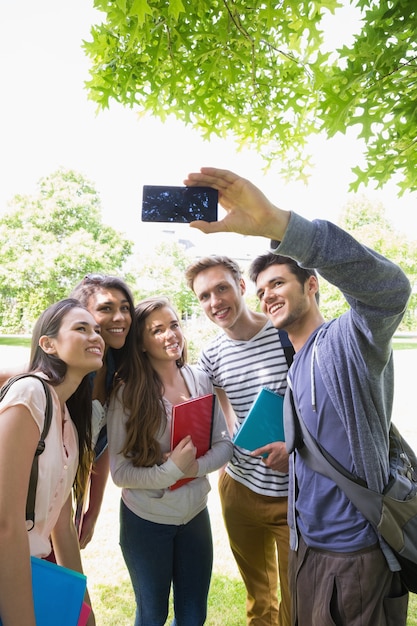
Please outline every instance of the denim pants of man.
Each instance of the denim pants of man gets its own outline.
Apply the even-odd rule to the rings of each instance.
[[[164,626],[168,613],[168,606],[171,584],[173,588],[175,618],[171,626],[202,626],[206,620],[207,600],[212,570],[213,552],[210,522],[207,508],[186,524],[177,526],[151,522],[138,517],[121,501],[120,516],[120,545],[132,583],[137,605],[135,626]]]
[[[291,602],[289,592],[288,567],[289,545],[289,530],[287,522],[287,497],[274,497],[257,494],[235,480],[224,471],[219,480],[219,491],[225,524],[228,534],[230,545],[247,591],[247,601],[246,605],[248,626],[289,626]],[[281,591],[281,603],[278,602],[278,583]]]

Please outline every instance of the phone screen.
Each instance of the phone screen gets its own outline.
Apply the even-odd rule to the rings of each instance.
[[[197,220],[201,220],[212,222],[217,220],[218,198],[218,191],[209,187],[181,187],[144,185],[143,190],[142,215],[142,221],[147,222],[173,222],[186,223]]]

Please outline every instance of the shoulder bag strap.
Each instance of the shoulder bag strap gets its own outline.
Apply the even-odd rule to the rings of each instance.
[[[301,445],[296,451],[310,469],[332,479],[346,495],[361,513],[377,528],[381,515],[383,495],[367,488],[365,482],[351,473],[339,463],[328,451],[323,448],[311,434],[305,424],[301,414],[294,400],[292,390],[289,391],[292,409],[294,413],[294,417],[298,422],[302,433],[304,445]]]
[[[35,522],[35,504],[38,475],[38,456],[45,450],[45,440],[50,428],[52,417],[52,397],[48,385],[45,380],[35,374],[21,374],[10,379],[0,390],[0,401],[2,400],[13,383],[21,378],[32,377],[40,381],[44,388],[46,396],[46,402],[44,426],[37,447],[32,465],[29,481],[28,493],[26,505],[26,523],[28,531],[33,529]]]

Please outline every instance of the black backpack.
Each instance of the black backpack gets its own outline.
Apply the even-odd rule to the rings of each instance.
[[[21,378],[30,377],[35,378],[41,382],[44,388],[46,396],[46,404],[44,425],[39,442],[37,447],[32,465],[30,476],[26,506],[26,523],[28,531],[33,529],[35,522],[35,504],[38,475],[38,456],[45,450],[45,440],[49,431],[52,418],[52,399],[49,387],[45,380],[35,374],[21,374],[13,377],[7,381],[0,390],[0,403],[13,383]]]
[[[293,347],[289,339],[287,332],[283,330],[278,329],[279,338],[282,346],[288,367],[289,368],[291,366],[295,352]]]

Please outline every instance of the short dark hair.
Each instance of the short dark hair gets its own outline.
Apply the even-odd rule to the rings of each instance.
[[[275,265],[286,265],[289,269],[296,277],[299,283],[303,286],[308,279],[312,276],[317,277],[317,272],[313,269],[302,268],[295,260],[290,257],[274,254],[268,251],[268,253],[261,255],[254,259],[249,268],[249,274],[250,280],[256,283],[258,277],[260,273],[269,267]],[[319,291],[317,291],[316,296],[317,304],[319,301]]]
[[[194,291],[193,285],[195,279],[198,274],[205,270],[213,267],[222,266],[231,273],[236,283],[239,284],[239,282],[242,277],[242,272],[237,262],[229,257],[221,255],[211,255],[202,258],[194,262],[187,267],[185,274],[186,281],[189,288]]]

